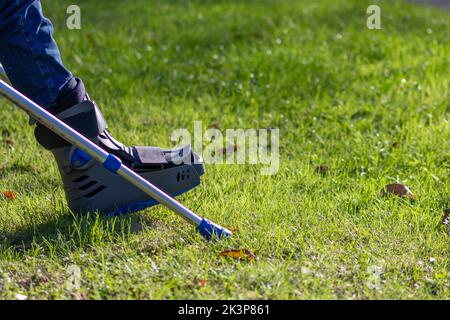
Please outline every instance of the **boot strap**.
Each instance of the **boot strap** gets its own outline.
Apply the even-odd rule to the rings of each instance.
[[[159,147],[143,146],[145,147],[139,146],[137,146],[133,148],[133,149],[136,159],[138,159],[140,164],[146,165],[157,164],[161,164],[165,165],[168,163],[164,154],[160,148]]]

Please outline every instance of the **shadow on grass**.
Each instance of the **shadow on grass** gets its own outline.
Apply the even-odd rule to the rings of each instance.
[[[111,217],[103,216],[98,214],[82,215],[76,215],[67,210],[58,217],[54,219],[48,220],[44,223],[30,225],[29,227],[18,229],[12,232],[0,235],[0,247],[11,249],[16,253],[23,254],[29,250],[34,251],[55,253],[73,251],[80,248],[93,247],[102,245],[105,243],[112,243],[127,239],[133,234],[139,233],[155,224],[155,220],[143,215],[132,215]]]

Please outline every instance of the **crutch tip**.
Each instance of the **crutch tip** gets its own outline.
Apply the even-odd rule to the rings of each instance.
[[[230,237],[233,233],[231,231],[216,224],[204,218],[203,218],[201,222],[197,227],[197,229],[204,238],[208,240],[217,239],[221,239]]]

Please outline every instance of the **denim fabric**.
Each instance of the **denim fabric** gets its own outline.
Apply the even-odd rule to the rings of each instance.
[[[49,19],[44,17],[40,1],[36,0],[0,0],[0,60],[13,86],[27,97],[44,107],[48,106],[53,103],[60,92],[73,76],[63,65],[58,47],[53,38],[53,27]]]

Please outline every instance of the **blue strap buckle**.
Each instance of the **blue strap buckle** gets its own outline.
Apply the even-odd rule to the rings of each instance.
[[[71,161],[71,165],[75,168],[79,168],[82,167],[88,163],[91,159],[91,157],[87,153],[80,149],[76,149],[73,153],[70,160]]]

